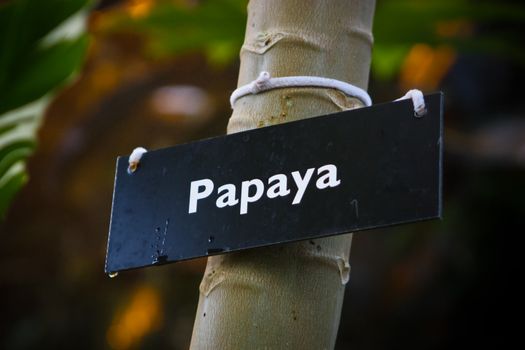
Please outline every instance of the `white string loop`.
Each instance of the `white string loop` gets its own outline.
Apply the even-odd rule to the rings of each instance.
[[[139,165],[140,161],[142,157],[147,151],[144,147],[138,147],[134,149],[129,157],[128,164],[128,173],[130,174],[134,173],[137,169]]]
[[[280,77],[272,78],[268,72],[264,71],[260,73],[258,78],[250,83],[237,88],[231,95],[230,100],[231,108],[233,109],[236,101],[242,97],[251,94],[258,94],[258,93],[274,89],[290,87],[311,87],[330,88],[338,90],[351,97],[354,97],[358,99],[366,106],[371,106],[372,100],[366,91],[354,85],[338,80],[327,78],[311,76],[298,76]]]
[[[344,93],[348,96],[357,98],[366,106],[372,106],[372,100],[366,91],[354,85],[338,80],[327,78],[311,76],[298,76],[280,77],[272,78],[268,72],[262,71],[257,79],[248,84],[242,86],[233,91],[230,97],[231,108],[233,109],[236,101],[242,97],[247,95],[254,94],[274,89],[289,87],[313,87],[330,88],[338,90]],[[414,115],[419,118],[425,115],[427,112],[423,94],[420,90],[412,89],[407,92],[404,96],[395,100],[396,101],[407,99],[412,99],[414,107]]]
[[[408,91],[405,95],[395,100],[396,101],[398,101],[406,99],[412,99],[412,100],[414,107],[414,116],[418,118],[420,118],[424,116],[427,112],[423,94],[420,90],[414,89]]]
[[[372,100],[366,91],[358,87],[348,83],[333,79],[311,76],[296,76],[272,78],[268,72],[264,71],[255,80],[250,83],[237,88],[232,94],[230,98],[230,103],[233,110],[236,101],[243,96],[251,94],[256,94],[273,89],[289,87],[315,87],[330,88],[338,90],[344,93],[348,96],[357,98],[366,106],[372,106]],[[419,90],[413,89],[408,91],[405,95],[395,100],[396,101],[411,99],[414,107],[414,116],[418,118],[424,116],[427,112],[423,93]],[[131,174],[137,170],[142,156],[148,151],[142,147],[136,147],[129,157],[128,173]]]

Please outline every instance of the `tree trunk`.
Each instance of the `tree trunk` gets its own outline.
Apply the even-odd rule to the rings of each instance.
[[[209,258],[205,274],[200,287],[200,297],[190,349],[332,349],[335,345],[345,286],[349,278],[349,256],[352,234],[239,252]],[[339,79],[367,89],[372,43],[371,28],[375,1],[369,0],[251,0],[248,6],[248,19],[244,44],[241,53],[241,63],[238,85],[244,85],[257,78],[261,71],[268,71],[273,77],[307,75]],[[228,128],[229,133],[331,113],[362,106],[359,101],[333,89],[305,88],[285,88],[243,97],[237,101]]]

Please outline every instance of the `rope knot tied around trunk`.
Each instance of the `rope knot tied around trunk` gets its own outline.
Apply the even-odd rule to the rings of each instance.
[[[262,71],[255,80],[234,90],[230,97],[231,108],[233,109],[237,100],[247,95],[251,95],[256,94],[270,90],[275,89],[291,87],[306,87],[329,88],[339,90],[348,96],[357,98],[362,102],[364,106],[372,106],[372,100],[366,91],[352,84],[338,80],[329,78],[312,76],[298,76],[278,77],[272,78],[269,72]],[[412,99],[414,107],[414,116],[419,118],[426,114],[426,107],[423,94],[420,90],[412,89],[407,92],[403,97],[395,100]]]

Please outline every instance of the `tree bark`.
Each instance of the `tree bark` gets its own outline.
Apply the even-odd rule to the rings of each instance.
[[[332,349],[335,345],[345,286],[349,278],[349,256],[352,234],[239,252],[209,258],[205,274],[200,287],[200,296],[190,349]],[[307,75],[332,78],[348,82],[366,89],[371,57],[372,38],[371,29],[375,0],[251,0],[248,6],[248,18],[244,43],[241,53],[241,62],[238,85],[244,85],[257,78],[261,71],[268,71],[273,77]],[[243,97],[237,101],[228,126],[230,133],[361,107],[360,101],[333,89],[306,88],[285,88]]]

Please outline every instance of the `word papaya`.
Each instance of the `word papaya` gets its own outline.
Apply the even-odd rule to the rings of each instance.
[[[237,197],[237,186],[234,184],[224,184],[217,188],[215,204],[217,208],[223,208],[229,206],[234,206],[240,203],[240,215],[247,214],[249,203],[253,203],[259,200],[265,195],[271,199],[287,196],[292,192],[288,185],[288,177],[284,174],[277,174],[268,178],[267,183],[268,188],[266,189],[265,184],[262,180],[257,178],[241,182],[240,197]],[[292,205],[296,205],[300,203],[315,172],[317,173],[317,179],[315,185],[317,189],[322,190],[331,187],[336,187],[342,182],[337,177],[337,167],[331,163],[317,168],[308,168],[303,176],[298,170],[290,173],[297,189],[292,200]],[[210,179],[200,179],[190,183],[189,207],[188,212],[191,214],[197,212],[198,201],[210,197],[215,187],[214,182]]]

